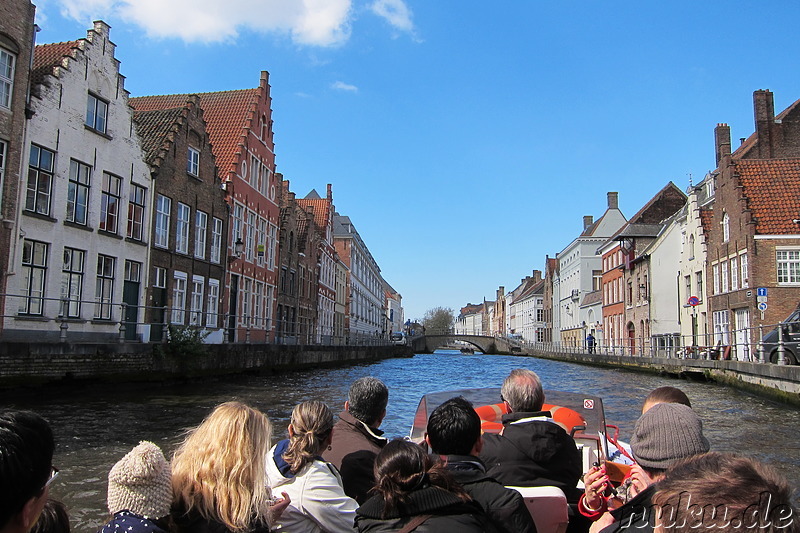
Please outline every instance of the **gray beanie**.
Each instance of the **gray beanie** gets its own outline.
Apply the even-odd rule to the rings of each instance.
[[[123,510],[127,510],[137,515],[152,519],[157,519],[169,515],[172,498],[171,477],[171,469],[160,448],[152,442],[142,441],[111,468],[108,478],[108,495],[107,502],[109,511],[113,514]]]
[[[638,419],[630,444],[635,459],[642,467],[657,469],[666,469],[677,460],[707,452],[710,446],[702,431],[702,421],[691,408],[685,405],[672,403],[656,404]]]

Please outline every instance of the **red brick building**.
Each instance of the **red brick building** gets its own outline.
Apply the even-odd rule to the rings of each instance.
[[[765,90],[754,91],[755,131],[736,151],[731,152],[730,127],[720,123],[715,130],[717,168],[714,174],[716,182],[715,203],[709,233],[707,278],[710,286],[711,319],[715,344],[721,347],[724,356],[750,361],[757,356],[758,326],[774,324],[786,318],[800,303],[800,101],[795,102],[776,117],[772,92]],[[767,295],[766,302],[758,302],[759,289]],[[766,309],[759,309],[759,303],[766,303]]]
[[[246,342],[267,342],[273,339],[278,273],[278,240],[280,179],[275,172],[275,162],[270,88],[267,71],[262,71],[259,86],[251,89],[204,93],[199,94],[200,100],[218,170],[231,210],[230,230],[227,245],[228,270],[226,288],[227,295],[223,308],[226,315],[229,341]],[[185,104],[188,94],[133,98],[131,103],[137,111],[173,108]]]
[[[15,221],[17,213],[17,202],[21,172],[23,167],[25,150],[24,137],[26,122],[26,100],[28,95],[31,58],[34,39],[34,22],[35,6],[28,0],[4,0],[0,5],[0,216],[4,222],[0,225],[0,255],[4,262],[0,271],[0,308],[5,309],[5,295],[7,291],[7,275],[13,271],[12,259],[14,255],[11,249],[13,245],[13,225],[4,221]],[[3,326],[3,320],[0,316],[0,332]]]

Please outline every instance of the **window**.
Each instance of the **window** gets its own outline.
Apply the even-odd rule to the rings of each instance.
[[[94,318],[99,319],[111,319],[112,313],[112,304],[114,284],[115,259],[114,257],[98,254],[96,283],[95,300],[95,309]]]
[[[251,156],[250,173],[250,177],[249,182],[252,187],[260,191],[259,183],[260,175],[260,164],[258,160],[255,155]]]
[[[64,317],[75,318],[80,317],[81,304],[82,286],[84,268],[85,252],[80,250],[65,247],[63,255],[62,277],[61,288],[61,305],[60,316]]]
[[[218,315],[219,297],[219,288],[220,284],[219,280],[209,279],[208,296],[206,315],[206,327],[211,328],[217,328],[218,322],[217,313]]]
[[[266,245],[266,226],[267,222],[264,218],[258,217],[257,247],[257,257],[256,261],[259,266],[264,266],[266,257],[265,249]]]
[[[691,277],[692,276],[688,275],[684,277],[685,281],[686,298],[688,301],[688,298],[692,296],[691,286],[692,287],[691,281]]]
[[[696,295],[700,300],[704,300],[703,276],[703,271],[697,271],[696,274],[696,283],[697,291]]]
[[[251,289],[252,281],[247,278],[243,278],[241,295],[242,301],[241,310],[240,325],[248,327],[251,319],[250,303],[251,295]]]
[[[731,288],[732,291],[738,290],[739,287],[738,282],[738,274],[739,274],[737,257],[736,259],[735,257],[730,259],[730,266]]]
[[[91,167],[73,159],[70,162],[70,171],[67,197],[66,220],[79,224],[86,225],[88,217],[88,202],[91,172]]]
[[[135,184],[131,184],[129,195],[127,231],[127,237],[136,240],[142,240],[144,220],[146,192],[145,188]]]
[[[721,283],[722,281],[721,289],[723,293],[727,292],[729,291],[728,262],[726,261],[721,263]]]
[[[713,294],[720,294],[720,264],[714,264],[712,268],[713,272]]]
[[[248,211],[248,217],[245,231],[246,231],[245,253],[247,261],[252,262],[254,261],[255,242],[256,220],[256,215],[253,211]]]
[[[15,56],[4,49],[0,49],[0,107],[2,107],[10,109],[13,89],[14,70],[15,62]]]
[[[219,263],[221,259],[222,241],[223,223],[221,219],[214,217],[212,219],[212,230],[211,253],[211,262]]]
[[[100,229],[112,233],[117,233],[118,229],[118,224],[121,184],[121,178],[104,172],[103,175],[103,183],[101,197],[101,202]]]
[[[172,304],[171,323],[176,324],[184,324],[185,318],[186,295],[187,285],[187,274],[179,271],[174,271],[173,297]]]
[[[748,264],[748,257],[746,253],[745,253],[740,256],[741,280],[741,287],[746,289],[749,285],[749,279]]]
[[[724,212],[722,224],[723,236],[723,242],[728,242],[730,237],[730,218],[728,214]]]
[[[689,258],[690,260],[695,258],[695,238],[693,234],[689,236]]]
[[[190,325],[198,326],[202,325],[202,309],[204,297],[204,287],[205,281],[203,277],[199,276],[193,276],[192,287],[190,321]]]
[[[42,315],[44,310],[44,300],[43,300],[47,266],[48,244],[41,242],[26,239],[23,243],[22,260],[22,285],[21,290],[23,297],[20,302],[19,313],[33,315]]]
[[[264,283],[256,281],[254,282],[253,303],[253,317],[251,321],[253,327],[261,328],[263,324],[263,310],[262,306],[264,287]]]
[[[236,204],[234,209],[233,228],[233,233],[231,236],[231,242],[233,245],[236,241],[241,239],[243,235],[244,212],[244,208],[241,204]]]
[[[138,283],[140,282],[141,272],[142,263],[130,260],[126,260],[125,263],[124,280],[127,281]]]
[[[88,94],[85,125],[92,129],[105,134],[107,130],[108,102],[90,93]]]
[[[270,235],[268,264],[268,268],[273,271],[276,267],[276,256],[277,234],[277,226],[270,224]]]
[[[50,200],[55,156],[54,152],[48,150],[35,145],[31,145],[29,163],[26,200],[25,209],[39,214],[50,215]]]
[[[1,204],[4,186],[4,172],[7,156],[6,154],[7,150],[7,143],[0,139],[0,202]]]
[[[800,249],[795,250],[776,250],[777,262],[777,279],[778,283],[800,283]]]
[[[713,312],[714,342],[716,344],[720,344],[726,347],[729,343],[729,326],[728,311],[725,310]]]
[[[166,288],[166,274],[167,272],[165,268],[159,267],[154,267],[154,275],[153,288]]]
[[[196,211],[195,230],[195,237],[194,256],[203,259],[205,258],[207,234],[207,214],[199,210]]]
[[[199,166],[200,152],[194,148],[190,147],[188,148],[187,167],[187,172],[191,175],[197,177],[199,176]]]
[[[190,206],[179,202],[178,204],[176,230],[176,251],[180,253],[188,253],[189,239]]]
[[[155,235],[155,246],[167,248],[169,245],[169,232],[171,205],[171,199],[162,195],[158,195],[156,201]]]

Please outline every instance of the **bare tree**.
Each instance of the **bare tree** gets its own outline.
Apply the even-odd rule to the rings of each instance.
[[[455,319],[453,309],[441,307],[436,307],[426,311],[424,316],[422,322],[427,334],[442,334],[449,333],[452,329]]]

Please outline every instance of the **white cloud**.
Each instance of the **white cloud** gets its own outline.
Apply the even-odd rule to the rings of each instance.
[[[369,7],[374,13],[383,18],[396,29],[412,33],[414,28],[412,20],[412,13],[409,7],[405,4],[404,0],[375,0]]]
[[[341,81],[337,81],[330,85],[333,89],[350,92],[358,92],[358,87]]]
[[[346,42],[350,35],[350,18],[352,14],[352,0],[102,0],[60,0],[61,10],[64,15],[82,21],[103,18],[111,22],[116,16],[141,27],[149,36],[163,38],[177,37],[187,42],[219,42],[233,39],[243,29],[259,32],[284,33],[290,35],[295,43],[313,46],[333,46]]]

